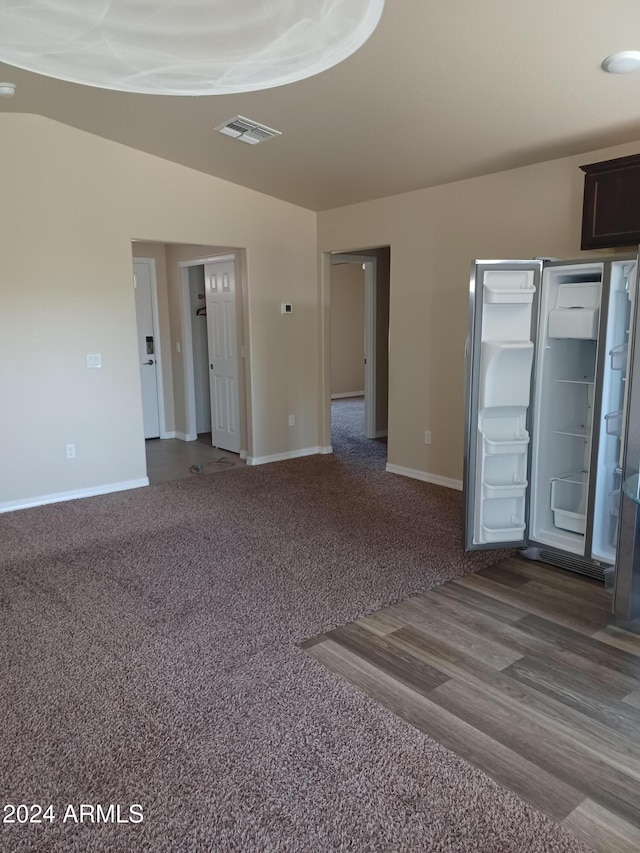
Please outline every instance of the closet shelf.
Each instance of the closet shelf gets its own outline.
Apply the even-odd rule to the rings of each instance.
[[[593,385],[595,381],[594,378],[582,377],[584,378],[558,378],[554,381],[558,382],[577,384]]]

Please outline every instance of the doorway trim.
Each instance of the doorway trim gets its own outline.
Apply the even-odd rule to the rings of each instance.
[[[236,269],[236,288],[244,286],[239,263],[239,252],[224,252],[220,254],[177,262],[180,272],[180,303],[182,318],[182,348],[185,390],[185,404],[187,433],[175,436],[185,441],[193,441],[197,439],[192,327],[188,268],[223,261],[233,261]],[[244,417],[245,407],[240,399],[240,424],[241,448],[246,440],[246,425]],[[237,355],[241,375],[244,370],[244,344],[239,338]],[[236,319],[237,326],[244,333],[244,297],[240,303],[243,316]],[[241,449],[240,458],[247,459],[247,449]],[[245,386],[239,381],[239,394]],[[236,312],[238,308],[238,301],[236,297]]]
[[[165,439],[174,437],[174,433],[168,433],[166,429],[165,408],[163,385],[163,377],[161,343],[157,285],[156,263],[154,258],[133,256],[132,262],[148,265],[151,285],[151,293],[152,313],[154,332],[154,354],[156,361],[156,377],[159,424],[159,439]]]
[[[376,372],[377,334],[377,258],[370,255],[346,252],[329,253],[330,262],[329,275],[332,266],[344,263],[353,263],[362,264],[365,272],[365,315],[364,319],[365,335],[365,369],[364,374],[365,398],[365,437],[372,439],[380,437],[376,430],[377,397]],[[329,304],[329,336],[330,334],[330,280],[329,282],[328,298]]]

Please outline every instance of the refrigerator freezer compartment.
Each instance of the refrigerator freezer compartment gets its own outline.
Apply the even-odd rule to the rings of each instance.
[[[485,437],[484,440],[485,454],[490,455],[517,454],[526,454],[528,449],[529,439],[528,434],[524,439],[514,440],[492,440]]]
[[[609,353],[611,362],[611,369],[616,370],[623,370],[626,368],[628,345],[626,342],[611,349]]]
[[[605,414],[606,431],[608,434],[620,437],[622,433],[623,410],[619,410]]]
[[[551,508],[553,512],[555,526],[573,532],[584,534],[586,527],[586,513],[588,478],[587,472],[578,472],[564,477],[551,479]]]
[[[524,540],[525,524],[501,528],[496,528],[483,524],[482,531],[483,541],[487,543],[496,542],[518,542]]]
[[[599,314],[599,308],[588,308],[574,307],[572,308],[557,308],[549,311],[548,328],[548,337],[555,338],[596,339],[598,334]]]

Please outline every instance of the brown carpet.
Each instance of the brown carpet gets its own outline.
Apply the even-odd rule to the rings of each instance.
[[[491,562],[495,555],[465,556],[460,549],[460,494],[383,473],[383,444],[338,434],[333,438],[341,454],[231,471],[224,477],[206,475],[134,491],[0,515],[1,803],[54,805],[53,822],[2,825],[0,844],[2,851],[387,851],[582,851],[586,849],[544,816],[307,658],[296,643],[386,604]],[[124,821],[133,802],[143,805],[142,824],[62,821],[68,805],[120,805]]]

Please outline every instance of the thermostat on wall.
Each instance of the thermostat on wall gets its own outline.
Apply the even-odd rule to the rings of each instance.
[[[293,309],[291,303],[281,303],[281,314],[292,314]]]

